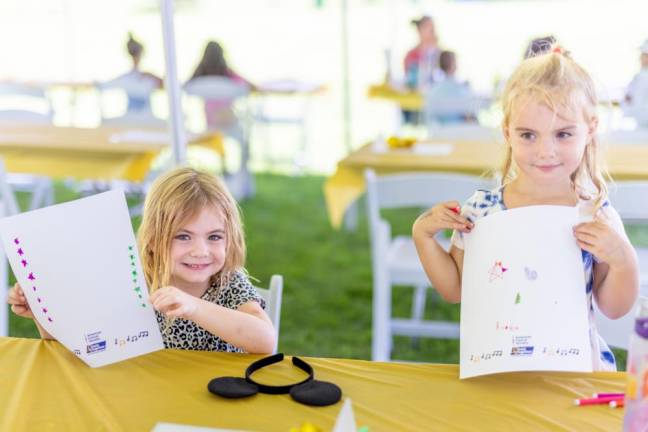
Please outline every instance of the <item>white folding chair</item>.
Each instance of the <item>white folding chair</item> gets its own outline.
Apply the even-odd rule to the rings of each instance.
[[[225,180],[233,196],[238,199],[243,199],[254,195],[254,182],[248,166],[250,157],[250,150],[246,124],[248,115],[244,100],[250,93],[249,86],[237,82],[229,78],[220,76],[203,76],[190,80],[184,84],[183,89],[187,95],[198,97],[206,103],[211,100],[221,101],[227,106],[232,105],[232,111],[233,117],[226,123],[209,126],[209,121],[207,128],[216,129],[237,141],[240,145],[241,157],[240,167],[237,172],[225,176]],[[237,109],[233,109],[235,101],[242,102],[237,105]]]
[[[43,87],[19,83],[4,82],[0,84],[0,123],[5,124],[9,123],[14,124],[18,123],[29,124],[51,124],[52,120],[52,105]]]
[[[365,175],[367,187],[367,203],[372,257],[373,287],[372,360],[385,361],[391,359],[392,335],[417,336],[444,338],[459,338],[459,323],[439,321],[427,321],[423,319],[427,288],[431,285],[420,262],[411,237],[407,236],[399,236],[392,238],[390,224],[380,216],[380,209],[409,208],[413,207],[428,208],[440,202],[451,200],[463,201],[470,197],[476,189],[491,188],[494,184],[480,177],[449,173],[411,173],[387,175],[378,177],[373,170],[366,170]],[[391,289],[392,285],[403,285],[415,287],[412,308],[412,318],[406,319],[391,318]],[[448,249],[448,240],[440,239]]]
[[[283,279],[281,275],[273,275],[270,280],[269,289],[255,287],[260,296],[266,301],[266,307],[265,311],[269,317],[275,329],[277,345],[279,340],[280,317],[281,313],[283,286]],[[274,347],[273,353],[277,353],[277,346]]]
[[[254,130],[262,133],[266,148],[264,159],[274,162],[278,160],[271,156],[272,142],[271,127],[276,126],[284,126],[294,128],[298,134],[299,146],[293,160],[295,167],[300,170],[308,165],[309,152],[308,145],[308,133],[307,122],[313,94],[320,89],[320,85],[292,80],[276,80],[261,84],[251,114]]]
[[[648,181],[621,181],[610,185],[609,192],[609,199],[612,205],[617,211],[625,224],[639,224],[648,228]],[[648,247],[634,246],[637,253],[640,273],[640,285],[642,293],[648,294]]]
[[[8,281],[8,263],[3,248],[0,248],[0,336],[8,336],[9,320],[7,307]],[[0,159],[0,218],[6,216],[17,214],[19,212],[14,193],[7,180],[4,164]]]
[[[637,310],[642,299],[648,297],[648,290],[643,290],[631,310],[624,316],[615,320],[608,319],[594,304],[595,316],[595,320],[598,332],[611,348],[612,347],[628,350],[630,336],[633,332]]]
[[[156,117],[151,110],[150,103],[150,98],[154,91],[158,88],[158,84],[155,79],[137,72],[131,71],[111,80],[97,84],[97,87],[100,93],[101,120],[101,124],[105,126],[148,127],[153,127],[164,128],[167,124],[166,120]],[[109,97],[110,93],[119,93],[123,97],[137,98],[146,102],[141,109],[128,110],[121,115],[111,117],[105,112],[103,100]]]
[[[624,223],[635,223],[642,224],[648,227],[648,181],[620,181],[609,186],[609,199],[612,205],[616,209]],[[636,305],[627,315],[615,320],[611,320],[604,316],[595,304],[595,315],[598,332],[610,346],[627,349],[630,335],[633,329]],[[648,296],[648,248],[635,246],[637,252],[640,275],[640,296]]]

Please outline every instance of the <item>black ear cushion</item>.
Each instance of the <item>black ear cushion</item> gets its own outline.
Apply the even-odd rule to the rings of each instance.
[[[322,381],[312,380],[305,383],[293,387],[290,391],[291,397],[296,401],[307,405],[316,406],[327,406],[337,403],[341,398],[342,393],[340,388],[336,384]]]
[[[248,382],[243,378],[237,377],[219,377],[211,380],[208,384],[208,390],[212,393],[225,398],[242,398],[254,395],[258,392],[258,386]]]

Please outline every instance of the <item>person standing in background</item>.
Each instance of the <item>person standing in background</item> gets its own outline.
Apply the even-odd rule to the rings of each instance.
[[[420,18],[412,20],[412,24],[416,26],[419,40],[416,46],[409,50],[404,59],[405,81],[408,88],[413,91],[423,91],[433,83],[438,80],[440,76],[439,65],[439,59],[440,51],[438,45],[438,37],[436,33],[435,24],[430,16],[425,15]],[[420,112],[414,111],[403,110],[403,120],[407,123],[417,123],[420,116]]]

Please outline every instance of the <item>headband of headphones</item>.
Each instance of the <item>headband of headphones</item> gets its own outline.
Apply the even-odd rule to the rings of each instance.
[[[315,380],[312,366],[300,358],[292,356],[292,364],[307,373],[308,377],[299,382],[286,385],[274,386],[258,383],[251,377],[255,372],[267,366],[280,362],[284,359],[284,353],[279,353],[253,362],[246,370],[245,378],[235,377],[221,377],[212,379],[208,385],[208,390],[212,393],[225,398],[245,398],[259,393],[270,394],[285,394],[289,393],[294,400],[303,404],[314,406],[327,406],[337,403],[341,398],[341,389],[333,383]]]

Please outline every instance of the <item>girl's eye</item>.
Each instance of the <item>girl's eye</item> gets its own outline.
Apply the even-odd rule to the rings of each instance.
[[[534,134],[533,134],[529,132],[525,132],[520,135],[521,137],[522,138],[526,140],[530,140],[534,138]]]
[[[557,135],[558,138],[563,139],[569,138],[573,135],[571,133],[567,132],[559,132]]]
[[[210,235],[209,238],[210,241],[218,241],[222,239],[224,237],[218,234],[212,234],[214,235]]]
[[[185,234],[180,234],[176,236],[175,239],[180,240],[188,240],[190,239],[189,235]]]

